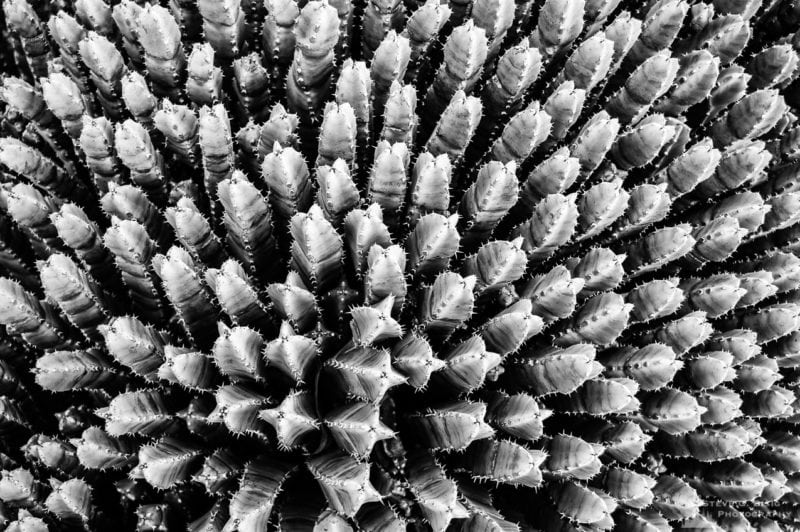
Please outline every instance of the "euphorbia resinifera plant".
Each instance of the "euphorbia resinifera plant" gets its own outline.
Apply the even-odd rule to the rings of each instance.
[[[792,530],[800,527],[800,180],[799,3],[791,0],[107,0],[3,0],[0,65],[0,527],[12,532],[67,531],[541,531]]]

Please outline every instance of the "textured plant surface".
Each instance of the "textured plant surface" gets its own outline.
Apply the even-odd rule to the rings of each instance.
[[[451,0],[275,0],[65,1],[3,0],[0,105],[0,525],[7,530],[386,531],[794,530],[800,528],[800,214],[800,4],[793,0]]]

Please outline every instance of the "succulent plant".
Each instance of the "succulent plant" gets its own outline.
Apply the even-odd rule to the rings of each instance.
[[[387,531],[793,530],[800,528],[800,126],[800,7],[790,0],[519,0],[309,0],[3,1],[0,95],[0,530]]]

